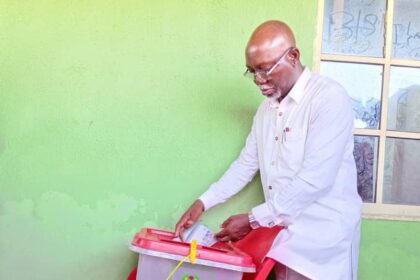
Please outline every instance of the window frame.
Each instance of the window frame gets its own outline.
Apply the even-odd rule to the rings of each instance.
[[[325,0],[318,0],[318,12],[317,27],[315,41],[313,68],[314,72],[320,73],[320,65],[322,61],[356,63],[382,65],[383,69],[382,89],[381,100],[381,113],[379,129],[354,129],[354,136],[374,136],[378,137],[378,154],[376,172],[376,183],[375,198],[374,202],[363,203],[363,208],[362,215],[364,218],[394,220],[420,221],[420,206],[393,204],[387,204],[383,203],[383,196],[386,138],[389,137],[420,140],[420,132],[387,131],[388,102],[391,66],[415,67],[420,69],[420,60],[414,60],[398,59],[392,58],[392,46],[394,7],[395,0],[387,0],[386,2],[384,39],[384,57],[372,57],[348,55],[322,54],[322,44]]]

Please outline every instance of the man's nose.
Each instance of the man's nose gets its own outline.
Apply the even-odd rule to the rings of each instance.
[[[261,75],[256,74],[254,77],[254,81],[257,86],[258,84],[258,86],[266,83],[268,81],[260,76]]]

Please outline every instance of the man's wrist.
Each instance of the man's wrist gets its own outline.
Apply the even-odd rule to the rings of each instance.
[[[254,214],[253,216],[252,212],[249,212],[248,214],[248,218],[249,224],[252,229],[256,229],[260,227],[260,225],[257,220],[256,221]]]
[[[200,199],[197,199],[196,202],[197,203],[201,205],[201,208],[202,212],[205,212],[206,209],[205,208],[204,202]]]

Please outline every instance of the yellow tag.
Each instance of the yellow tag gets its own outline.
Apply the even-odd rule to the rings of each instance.
[[[197,240],[193,239],[195,240],[192,240],[190,247],[190,259],[191,263],[195,264],[196,260],[197,248]]]

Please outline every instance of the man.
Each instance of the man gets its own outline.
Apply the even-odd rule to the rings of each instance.
[[[252,129],[238,158],[229,168],[219,181],[213,184],[184,214],[176,225],[176,235],[182,235],[183,231],[197,221],[203,212],[220,203],[224,202],[243,188],[259,169],[265,199],[264,203],[253,208],[249,213],[232,216],[222,224],[222,230],[215,236],[222,241],[234,241],[242,238],[254,228],[281,225],[285,227],[274,240],[268,256],[280,263],[276,268],[277,279],[309,279],[336,280],[357,279],[357,266],[360,228],[361,200],[357,192],[356,168],[353,153],[353,113],[350,100],[345,90],[334,81],[313,73],[300,63],[300,53],[296,46],[292,31],[285,23],[278,21],[268,21],[259,26],[252,35],[246,47],[246,74],[251,76],[266,98],[259,107],[253,121]]]

